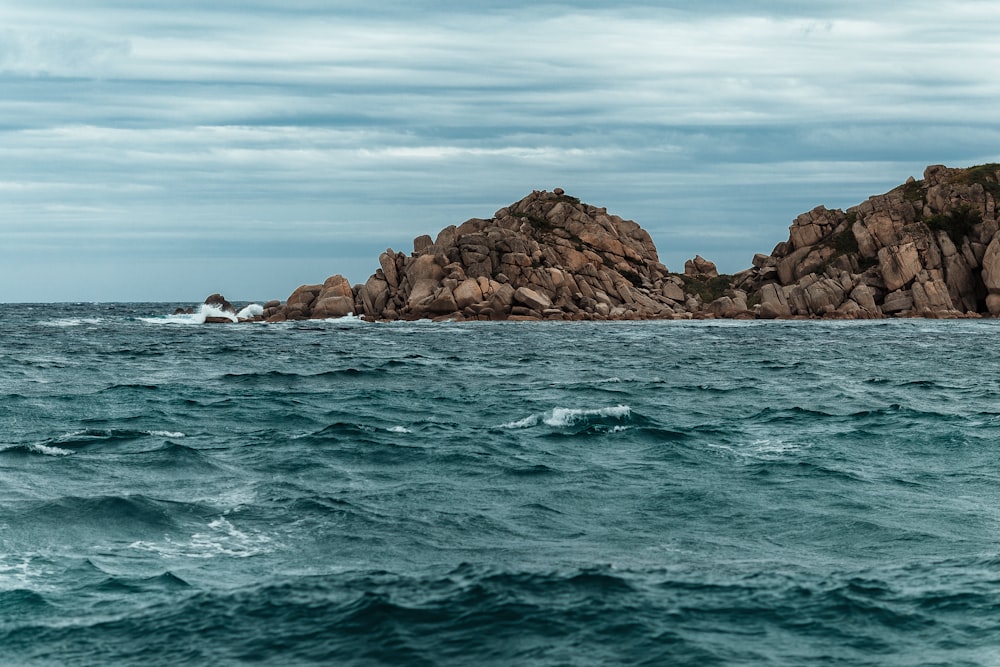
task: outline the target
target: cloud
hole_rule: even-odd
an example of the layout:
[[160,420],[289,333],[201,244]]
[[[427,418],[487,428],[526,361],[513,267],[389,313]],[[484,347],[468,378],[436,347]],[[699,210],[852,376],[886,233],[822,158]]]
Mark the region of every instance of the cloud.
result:
[[[505,3],[501,9],[456,2],[147,2],[104,0],[79,4],[43,0],[0,10],[0,84],[0,233],[21,245],[0,247],[0,285],[11,285],[21,257],[46,271],[61,271],[59,253],[82,247],[102,256],[155,256],[164,268],[171,252],[181,259],[242,253],[247,264],[224,263],[243,278],[258,280],[260,262],[284,272],[319,247],[332,258],[324,273],[345,272],[332,257],[354,266],[353,281],[365,280],[384,246],[407,247],[411,238],[473,216],[485,216],[536,188],[560,187],[647,226],[671,267],[698,251],[732,272],[785,237],[790,219],[819,203],[846,207],[920,172],[926,163],[970,164],[998,159],[1000,72],[995,66],[1000,49],[984,26],[1000,20],[1000,6],[985,2],[917,2],[894,8],[855,2],[643,2]],[[216,291],[201,272],[180,271],[146,299]],[[324,274],[273,277],[276,284],[322,279]],[[0,300],[22,297],[9,286]]]

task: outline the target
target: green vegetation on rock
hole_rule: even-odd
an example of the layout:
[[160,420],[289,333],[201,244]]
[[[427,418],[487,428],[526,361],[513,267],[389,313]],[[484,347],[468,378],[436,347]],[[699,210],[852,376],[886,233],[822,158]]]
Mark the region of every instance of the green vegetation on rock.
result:
[[1000,163],[989,163],[967,169],[955,179],[956,182],[968,185],[979,184],[983,186],[984,190],[991,193],[996,197],[1000,196],[1000,181],[998,181],[998,173],[1000,173]]
[[982,222],[982,217],[980,212],[967,205],[965,205],[954,209],[945,214],[936,214],[922,221],[933,231],[945,231],[956,245],[961,244],[965,238],[971,234],[975,226]]
[[900,186],[905,200],[912,202],[922,202],[924,198],[923,181],[921,180],[916,180]]
[[732,276],[727,274],[721,274],[715,277],[710,278],[702,276],[695,277],[684,274],[677,274],[682,280],[684,284],[684,292],[702,297],[702,301],[707,304],[723,296],[727,290],[731,288]]

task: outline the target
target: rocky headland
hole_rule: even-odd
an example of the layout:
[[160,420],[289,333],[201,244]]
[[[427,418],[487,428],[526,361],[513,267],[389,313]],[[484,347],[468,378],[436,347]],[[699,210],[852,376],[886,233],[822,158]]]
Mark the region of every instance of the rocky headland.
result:
[[754,255],[751,268],[730,276],[720,275],[713,263],[698,256],[686,262],[683,273],[674,273],[661,263],[651,237],[639,225],[565,194],[561,189],[538,191],[484,219],[474,218],[430,236],[416,237],[411,254],[388,249],[378,257],[379,267],[364,284],[354,286],[337,274],[318,284],[300,286],[284,302],[272,301],[240,318],[220,294],[206,301],[227,315],[205,321],[280,321],[335,318],[355,314],[367,320],[602,320],[724,318],[761,319],[790,318],[979,317],[1000,315],[1000,209],[1000,163],[963,169],[929,166],[920,181],[912,178],[898,187],[845,210],[818,207],[794,219],[787,240],[778,243],[771,253]]

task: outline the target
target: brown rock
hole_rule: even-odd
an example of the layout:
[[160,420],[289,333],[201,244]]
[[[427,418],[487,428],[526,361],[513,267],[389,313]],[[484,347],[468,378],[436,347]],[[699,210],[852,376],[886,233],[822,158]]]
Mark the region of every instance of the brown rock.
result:
[[314,319],[321,319],[340,318],[352,314],[354,310],[354,301],[353,297],[337,296],[318,298],[311,308],[310,317]]
[[771,319],[779,317],[788,317],[792,315],[784,290],[778,285],[771,283],[763,286],[761,290],[761,316],[767,319]]
[[209,296],[205,299],[204,304],[218,308],[225,312],[235,313],[236,311],[232,304],[220,294],[216,293]]
[[955,310],[946,285],[939,281],[932,280],[922,283],[914,283],[911,289],[914,309],[921,312],[925,311],[938,312],[951,311]]
[[552,303],[551,299],[546,295],[532,289],[525,287],[519,287],[514,294],[514,301],[521,303],[530,308],[539,312],[551,307]]
[[459,309],[452,291],[446,287],[442,287],[427,306],[427,310],[433,314],[441,314],[456,313]]
[[444,276],[444,272],[442,266],[435,261],[435,256],[431,254],[426,254],[415,258],[410,259],[406,264],[405,269],[405,275],[411,285],[415,285],[422,280],[431,280],[438,283]]
[[912,242],[885,247],[879,250],[878,256],[881,272],[887,289],[891,291],[897,290],[906,285],[918,274],[922,267],[916,245]]
[[[989,294],[1000,294],[1000,234],[996,234],[989,243],[982,261],[982,277],[984,285]],[[997,315],[1000,311],[990,309],[991,314]]]
[[903,312],[913,310],[913,299],[909,290],[898,290],[887,295],[881,307],[882,311],[887,314],[897,314]]
[[423,278],[416,281],[411,290],[407,302],[407,307],[413,311],[417,311],[425,302],[429,303],[436,293],[441,284],[436,280]]
[[394,290],[398,288],[399,284],[398,276],[394,253],[390,249],[383,253],[379,257],[379,262],[386,280],[390,288]]
[[298,318],[300,319],[308,317],[311,310],[311,307],[322,290],[323,285],[303,285],[295,289],[286,301],[285,308],[285,312],[288,319]]
[[684,267],[685,275],[694,277],[699,276],[710,277],[716,277],[719,275],[715,264],[698,255],[694,258],[686,261]]
[[479,280],[470,278],[461,282],[453,291],[454,299],[459,309],[463,309],[475,303],[483,301],[484,297]]
[[433,245],[433,241],[429,235],[422,235],[415,238],[413,242],[414,253],[419,254],[425,251],[429,246]]

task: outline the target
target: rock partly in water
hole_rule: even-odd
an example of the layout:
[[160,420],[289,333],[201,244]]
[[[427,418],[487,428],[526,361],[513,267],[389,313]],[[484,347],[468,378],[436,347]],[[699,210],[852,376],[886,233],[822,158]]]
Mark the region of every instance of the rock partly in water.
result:
[[886,316],[975,317],[981,314],[1000,314],[1000,241],[997,236],[1000,192],[1000,164],[953,170],[939,165],[927,167],[922,180],[910,179],[899,187],[843,211],[818,207],[797,217],[789,229],[789,240],[778,244],[770,256],[755,255],[751,267],[734,286],[749,291],[759,317],[877,318]]
[[[266,302],[257,318],[271,322],[359,315],[368,320],[424,319],[451,320],[581,320],[674,318],[819,318],[857,319],[893,316],[957,317],[1000,316],[1000,208],[1000,164],[961,169],[930,165],[921,180],[913,180],[844,211],[820,206],[795,218],[786,241],[778,243],[770,255],[754,254],[750,268],[732,276],[719,275],[716,265],[698,255],[685,263],[684,274],[673,274],[661,263],[650,235],[635,223],[566,195],[561,189],[538,191],[484,219],[475,218],[414,240],[412,254],[387,250],[378,257],[379,266],[364,284],[352,286],[339,274],[320,284],[299,286],[284,302]],[[233,307],[219,294],[206,300],[229,314]]]
[[651,237],[639,225],[577,200],[558,189],[552,192],[538,191],[484,219],[474,218],[442,229],[434,239],[426,235],[415,238],[411,255],[388,249],[378,257],[379,267],[364,284],[351,287],[342,276],[334,276],[321,285],[302,285],[283,304],[268,302],[262,315],[269,322],[310,318],[339,317],[353,313],[368,320],[423,319],[469,320],[634,319],[671,318],[687,315],[686,306],[693,296],[684,290],[684,284],[661,263]]

